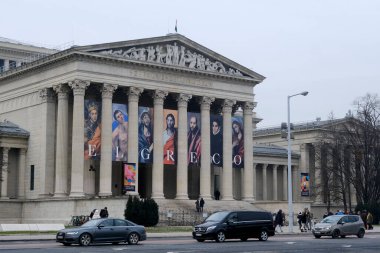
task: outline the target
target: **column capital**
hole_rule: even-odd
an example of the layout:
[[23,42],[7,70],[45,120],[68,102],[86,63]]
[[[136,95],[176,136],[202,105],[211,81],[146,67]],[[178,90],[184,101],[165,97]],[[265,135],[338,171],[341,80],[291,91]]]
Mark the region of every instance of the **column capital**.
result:
[[254,102],[244,102],[243,104],[243,108],[244,114],[252,114],[252,111],[255,107]]
[[235,106],[236,102],[235,100],[225,99],[222,106],[223,106],[223,110],[222,108],[223,113],[230,113],[232,112],[232,108],[234,104]]
[[116,89],[117,89],[118,85],[114,84],[107,84],[105,82],[101,88],[102,98],[108,98],[112,99],[113,94]]
[[153,99],[154,97],[154,104],[163,104],[164,100],[168,94],[168,92],[167,91],[159,90],[155,90],[153,94],[152,95]]
[[129,87],[126,93],[128,96],[128,98],[129,100],[138,101],[139,97],[142,93],[144,90],[143,88],[137,87]]
[[192,97],[192,95],[181,93],[176,96],[176,100],[178,103],[178,107],[186,107],[188,103],[188,102]]
[[205,96],[201,97],[198,101],[200,103],[201,107],[201,109],[209,110],[211,105],[215,100],[215,98],[214,97],[210,97]]
[[68,84],[71,89],[73,90],[74,96],[79,95],[85,96],[85,91],[90,84],[90,81],[87,81],[76,79],[74,81],[70,81]]
[[44,88],[39,90],[39,95],[43,103],[51,103],[55,101],[55,97],[53,92],[51,88]]
[[53,90],[57,93],[58,97],[58,99],[67,99],[69,90],[70,90],[68,86],[66,85],[68,84],[59,83],[61,84],[57,84],[53,85]]
[[280,165],[276,164],[273,164],[273,169],[277,169]]
[[267,168],[269,164],[265,163],[261,164],[263,165],[263,170],[265,168],[266,169]]

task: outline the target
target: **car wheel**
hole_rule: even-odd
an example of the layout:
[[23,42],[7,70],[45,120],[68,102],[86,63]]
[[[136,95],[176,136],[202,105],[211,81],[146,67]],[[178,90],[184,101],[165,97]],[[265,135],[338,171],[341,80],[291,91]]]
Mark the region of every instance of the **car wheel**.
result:
[[217,234],[216,239],[217,242],[224,242],[226,238],[225,239],[225,235],[223,231],[219,231]]
[[202,239],[195,239],[199,242],[204,242],[206,240]]
[[364,229],[360,229],[357,235],[358,238],[363,238],[365,233]]
[[321,235],[314,235],[314,237],[318,239],[321,238]]
[[243,237],[239,239],[242,241],[247,241],[248,238],[247,237]]
[[129,234],[128,239],[128,244],[133,245],[134,245],[138,244],[139,240],[139,235],[137,233],[133,232]]
[[64,246],[70,246],[72,244],[70,243],[63,243]]
[[333,231],[332,234],[332,238],[336,239],[337,238],[340,236],[340,231],[337,229]]
[[92,239],[90,234],[86,233],[82,234],[79,238],[79,242],[81,246],[87,246],[91,243]]
[[260,233],[259,240],[262,241],[267,241],[268,237],[268,232],[266,230],[262,230]]

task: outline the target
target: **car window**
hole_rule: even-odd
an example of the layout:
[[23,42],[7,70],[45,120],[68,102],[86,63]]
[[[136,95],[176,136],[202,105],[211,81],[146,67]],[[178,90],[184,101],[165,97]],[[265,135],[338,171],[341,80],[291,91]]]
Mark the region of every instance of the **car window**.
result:
[[359,219],[359,217],[357,216],[349,216],[349,221],[353,223],[358,221]]
[[238,218],[237,217],[237,213],[231,213],[228,217],[227,221],[228,220],[230,222],[237,222]]
[[115,226],[129,226],[129,223],[128,222],[123,220],[116,219],[114,220],[115,222]]
[[346,223],[350,222],[349,219],[349,217],[348,216],[344,216],[344,218],[343,216],[341,221]]
[[105,227],[109,226],[113,226],[113,219],[108,219],[104,221],[99,224],[101,226],[105,226]]

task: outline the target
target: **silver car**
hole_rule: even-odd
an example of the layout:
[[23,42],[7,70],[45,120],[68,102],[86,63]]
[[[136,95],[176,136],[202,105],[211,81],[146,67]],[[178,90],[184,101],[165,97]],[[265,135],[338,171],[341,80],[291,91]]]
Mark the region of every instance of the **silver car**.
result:
[[56,241],[66,246],[73,244],[79,244],[83,246],[87,246],[92,243],[110,243],[117,244],[121,242],[126,242],[129,244],[136,244],[140,241],[146,240],[146,232],[145,227],[136,224],[128,220],[108,218],[103,218],[101,219],[95,219],[91,220],[76,228],[64,229],[58,232],[56,236]]
[[365,229],[364,224],[360,216],[356,215],[333,215],[325,218],[314,226],[312,232],[316,239],[322,236],[331,236],[332,238],[336,238],[340,237],[343,238],[347,235],[355,235],[359,238],[363,238],[365,233]]

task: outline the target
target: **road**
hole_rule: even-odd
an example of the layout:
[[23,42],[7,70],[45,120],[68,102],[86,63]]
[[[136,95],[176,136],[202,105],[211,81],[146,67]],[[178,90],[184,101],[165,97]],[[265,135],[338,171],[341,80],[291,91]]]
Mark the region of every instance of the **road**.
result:
[[213,241],[208,241],[201,243],[197,242],[189,237],[163,238],[154,238],[141,242],[137,245],[119,244],[120,245],[104,244],[91,245],[87,247],[75,246],[65,246],[50,240],[46,241],[2,242],[0,245],[0,252],[25,253],[25,251],[32,253],[49,252],[57,253],[64,252],[68,253],[103,252],[124,252],[173,253],[182,253],[201,252],[224,253],[236,252],[237,253],[264,252],[321,252],[325,253],[330,252],[358,252],[362,253],[371,252],[380,252],[380,234],[371,234],[362,239],[353,236],[342,239],[333,239],[329,238],[315,239],[310,235],[284,235],[272,237],[266,242],[262,242],[255,239],[251,239],[246,242],[242,242],[239,240],[229,240],[223,243],[217,243]]

